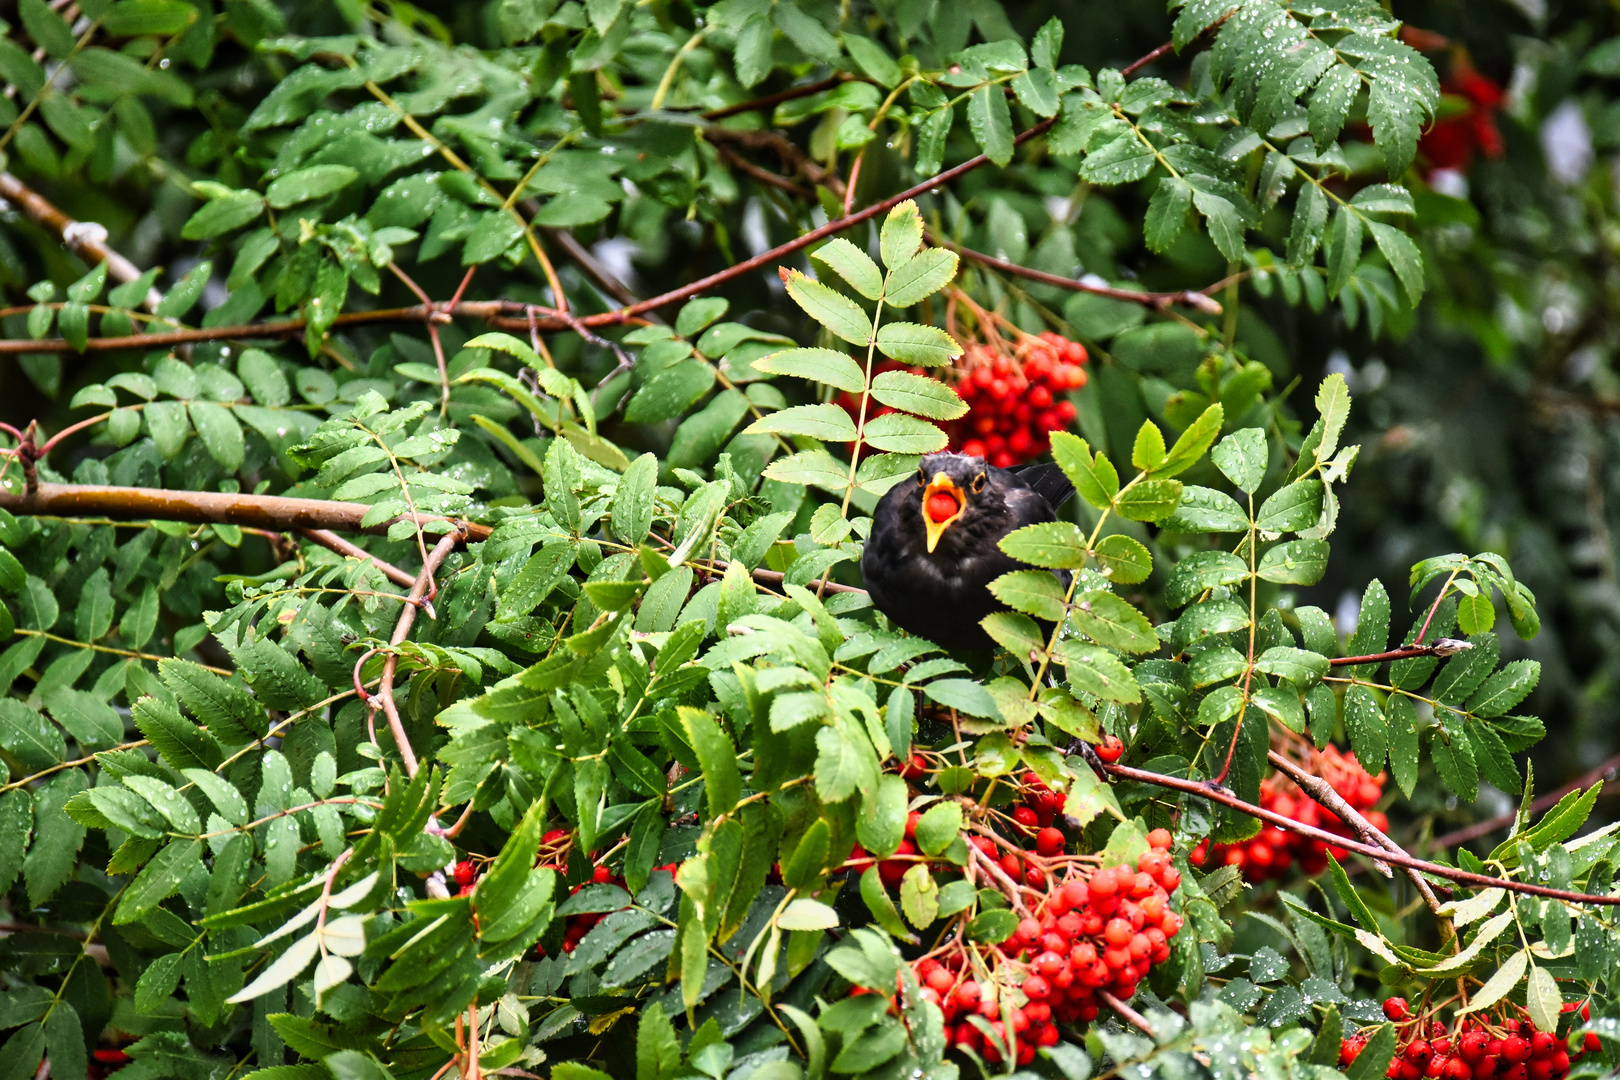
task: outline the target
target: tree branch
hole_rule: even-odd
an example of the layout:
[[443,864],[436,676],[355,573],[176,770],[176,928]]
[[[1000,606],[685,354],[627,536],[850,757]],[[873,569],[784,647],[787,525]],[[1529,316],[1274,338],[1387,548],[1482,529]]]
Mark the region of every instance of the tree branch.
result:
[[1219,303],[1204,293],[1192,290],[1176,292],[1138,292],[1099,285],[1026,267],[928,234],[929,242],[957,253],[964,258],[1007,274],[1073,291],[1093,294],[1142,305],[1160,310],[1173,304],[1181,304],[1212,315],[1220,315],[1223,310]]
[[416,579],[405,571],[375,556],[349,541],[328,530],[307,528],[299,530],[304,537],[330,550],[346,557],[368,560],[390,580],[397,584],[409,587],[415,585]]
[[1354,666],[1430,656],[1439,657],[1448,657],[1472,648],[1471,642],[1455,639],[1440,639],[1432,644],[1407,646],[1375,654],[1334,658],[1329,661],[1331,666]]
[[[89,485],[40,483],[34,495],[0,493],[0,507],[17,514],[75,517],[104,517],[119,520],[161,520],[203,524],[232,524],[266,529],[276,532],[310,529],[386,534],[390,521],[363,528],[360,522],[370,507],[365,504],[278,496]],[[483,541],[491,531],[491,526],[459,521],[468,540]],[[418,524],[449,520],[441,516],[423,514],[413,516]],[[410,518],[408,514],[394,521]]]
[[[418,611],[435,593],[434,576],[436,570],[464,536],[458,531],[444,535],[429,553],[420,573],[414,581],[389,643],[392,649],[397,649],[408,637]],[[393,686],[398,657],[397,651],[390,651],[384,663],[377,697],[381,704],[408,776],[414,777],[419,767],[393,696]]]
[[[29,217],[61,238],[62,242],[91,263],[105,263],[109,276],[122,283],[135,282],[143,273],[134,264],[106,244],[107,230],[99,223],[75,221],[8,171],[0,171],[0,197],[15,204]],[[163,296],[154,288],[149,288],[142,302],[144,308],[154,314]]]
[[[1274,767],[1285,773],[1311,798],[1332,812],[1357,831],[1365,842],[1391,852],[1401,852],[1399,845],[1352,806],[1325,780],[1309,772],[1287,757],[1275,751],[1268,751],[1268,759]],[[1440,902],[1429,883],[1414,869],[1405,867],[1405,872],[1432,912],[1440,919]],[[1373,866],[1386,877],[1393,876],[1388,866],[1383,860],[1373,859]]]
[[[1576,779],[1535,799],[1531,804],[1531,813],[1539,813],[1553,806],[1572,791],[1586,788],[1600,781],[1613,780],[1620,771],[1620,755],[1615,755]],[[1429,844],[1443,850],[1454,848],[1513,824],[1517,816],[1517,810],[1478,822],[1455,831],[1433,838]],[[1616,794],[1620,789],[1609,788],[1602,792],[1600,797]]]
[[1226,789],[1200,782],[1115,764],[1102,763],[1102,769],[1117,777],[1191,794],[1239,811],[1293,833],[1330,844],[1367,857],[1475,887],[1500,888],[1508,891],[1578,903],[1620,905],[1620,895],[1600,895],[1575,892],[1474,873],[1416,858],[1403,852],[1389,851],[1303,824],[1239,798]]
[[812,83],[790,88],[780,92],[703,113],[703,119],[715,121],[749,112],[773,108],[777,104],[822,92],[852,80],[855,76],[845,73],[840,73],[831,77]]

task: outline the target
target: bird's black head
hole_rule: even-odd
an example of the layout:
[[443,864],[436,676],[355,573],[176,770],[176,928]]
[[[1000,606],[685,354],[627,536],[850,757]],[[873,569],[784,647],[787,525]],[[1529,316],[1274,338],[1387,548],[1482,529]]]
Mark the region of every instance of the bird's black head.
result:
[[919,514],[928,553],[949,556],[978,538],[979,533],[1003,521],[1005,511],[1000,470],[992,469],[981,459],[953,453],[943,452],[924,456],[901,513],[902,520],[911,513]]

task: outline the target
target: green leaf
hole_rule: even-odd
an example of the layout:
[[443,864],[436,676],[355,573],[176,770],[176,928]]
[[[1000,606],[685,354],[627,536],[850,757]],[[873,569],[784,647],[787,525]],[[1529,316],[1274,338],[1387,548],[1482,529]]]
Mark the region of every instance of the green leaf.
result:
[[1150,251],[1161,254],[1171,247],[1183,231],[1193,196],[1192,188],[1180,177],[1162,176],[1150,201],[1144,223],[1144,239]]
[[962,349],[952,337],[944,331],[931,326],[907,322],[892,322],[880,326],[876,338],[877,349],[884,355],[907,364],[925,367],[942,367],[962,355]]
[[1264,501],[1256,517],[1256,526],[1265,532],[1278,533],[1303,530],[1315,526],[1321,514],[1324,487],[1320,480],[1311,478],[1296,481],[1278,490]]
[[620,477],[610,507],[610,522],[613,534],[627,544],[638,545],[646,538],[651,528],[655,507],[658,461],[654,454],[646,453],[638,457]]
[[1487,679],[1469,699],[1465,707],[1466,711],[1480,718],[1491,718],[1503,715],[1518,704],[1534,690],[1539,681],[1540,663],[1532,660],[1518,660],[1508,664]]
[[1157,650],[1160,642],[1151,625],[1141,612],[1118,595],[1106,592],[1085,592],[1077,595],[1070,612],[1071,625],[1092,640],[1107,647],[1130,653],[1145,653]]
[[61,732],[46,720],[44,716],[17,698],[0,698],[0,746],[15,757],[29,771],[39,771],[66,760],[66,745]]
[[744,434],[772,434],[801,435],[826,441],[851,442],[856,438],[857,433],[854,421],[846,411],[835,403],[794,406],[769,414],[756,421],[744,430]]
[[1154,422],[1150,419],[1144,421],[1138,431],[1133,448],[1132,463],[1139,469],[1151,473],[1160,468],[1165,462],[1166,453],[1162,433]]
[[1101,573],[1115,582],[1123,584],[1135,584],[1148,580],[1152,571],[1152,557],[1146,547],[1134,539],[1124,534],[1112,534],[1100,540],[1093,554]]
[[1138,481],[1119,495],[1114,506],[1118,513],[1129,520],[1155,522],[1164,520],[1174,514],[1180,502],[1182,487],[1180,480],[1155,480]]
[[181,238],[191,240],[209,240],[240,228],[256,220],[265,210],[265,199],[255,192],[236,192],[207,202],[186,221],[181,230]]
[[909,922],[919,929],[926,929],[939,917],[939,889],[926,864],[916,864],[907,869],[903,876],[901,884],[901,908]]
[[1092,454],[1086,441],[1068,432],[1053,432],[1051,436],[1054,459],[1085,501],[1100,509],[1110,506],[1119,489],[1117,472],[1103,453]]
[[1070,685],[1076,690],[1104,700],[1126,705],[1141,701],[1140,688],[1132,672],[1111,652],[1099,646],[1087,645],[1072,639],[1059,643],[1058,653],[1065,667]]
[[915,201],[907,199],[889,211],[880,230],[880,255],[885,266],[892,270],[911,260],[921,247],[923,236],[923,224],[920,212]]
[[1004,536],[997,544],[1003,552],[1015,559],[1034,566],[1052,569],[1079,569],[1084,567],[1088,553],[1084,536],[1077,525],[1067,522],[1044,522],[1022,527]]
[[1014,138],[1011,116],[1003,89],[997,84],[987,84],[972,93],[968,105],[968,120],[972,135],[990,161],[999,166],[1006,166],[1011,160],[1014,148]]
[[864,442],[876,449],[893,453],[914,455],[931,453],[945,448],[949,440],[942,430],[927,421],[902,413],[885,413],[867,421],[863,434]]
[[872,383],[872,396],[882,403],[904,411],[937,420],[951,420],[967,414],[969,406],[958,395],[955,390],[941,381],[903,371],[890,371],[877,374]]
[[1416,307],[1424,290],[1424,269],[1422,257],[1417,246],[1407,234],[1391,226],[1371,221],[1368,226],[1378,247],[1390,264],[1401,284],[1410,306]]
[[735,748],[711,715],[701,710],[682,706],[678,713],[682,728],[703,770],[707,800],[711,816],[722,814],[733,808],[741,797],[741,782]]
[[1532,966],[1526,992],[1526,1004],[1532,1021],[1540,1031],[1555,1031],[1560,1018],[1563,1001],[1562,993],[1555,979],[1546,968]]
[[855,302],[822,283],[809,278],[798,270],[784,271],[783,279],[790,297],[817,322],[842,339],[856,345],[867,346],[871,339],[872,321]]
[[935,856],[942,854],[961,832],[963,817],[960,805],[954,802],[940,802],[929,808],[919,820],[916,831],[917,844],[926,855]]
[[882,44],[859,35],[846,32],[841,35],[843,47],[864,73],[885,87],[892,88],[898,84],[902,76],[901,70]]
[[868,255],[846,239],[835,238],[818,248],[811,257],[829,267],[860,294],[871,300],[876,300],[884,295],[884,279],[881,271]]
[[1191,602],[1208,590],[1220,586],[1237,584],[1247,580],[1249,573],[1248,565],[1235,554],[1223,551],[1204,551],[1192,553],[1181,560],[1172,570],[1165,589],[1165,601],[1175,608]]
[[932,700],[949,708],[953,708],[972,716],[995,720],[1001,720],[1001,714],[989,692],[980,683],[967,679],[935,679],[923,686],[923,691]]
[[1368,688],[1356,684],[1346,692],[1344,704],[1344,723],[1356,758],[1369,773],[1376,773],[1382,770],[1388,745],[1389,727],[1377,700]]
[[848,356],[833,350],[816,348],[798,348],[770,354],[754,360],[751,365],[757,370],[767,374],[792,376],[826,384],[853,394],[860,394],[865,387],[865,376],[860,366]]
[[29,37],[53,59],[61,60],[73,52],[76,43],[74,35],[64,18],[42,0],[21,0],[17,10]]
[[1064,588],[1054,575],[1040,570],[1022,570],[1004,574],[992,581],[988,587],[993,595],[1009,607],[1047,621],[1055,621],[1062,618],[1066,609]]
[[940,248],[931,248],[920,253],[891,270],[886,285],[885,300],[890,305],[899,308],[909,307],[944,288],[955,276],[958,265],[958,257],[954,252]]
[[1266,551],[1258,567],[1258,576],[1263,580],[1280,583],[1310,585],[1319,581],[1325,572],[1330,552],[1327,541],[1311,539],[1290,541],[1276,545]]
[[176,840],[167,845],[150,860],[124,892],[113,918],[115,924],[122,925],[138,921],[179,888],[180,883],[194,869],[203,847],[201,840]]
[[169,36],[181,33],[198,19],[198,9],[183,0],[119,0],[101,15],[102,28],[113,37],[135,37],[145,35]]
[[981,626],[991,638],[1021,660],[1026,659],[1033,653],[1045,653],[1045,637],[1032,619],[1025,615],[1013,612],[995,612],[981,619]]
[[332,194],[342,189],[360,178],[360,171],[347,165],[329,164],[311,166],[290,172],[272,181],[266,190],[266,199],[274,209],[285,209],[302,202]]
[[1246,493],[1252,495],[1264,479],[1268,462],[1268,450],[1264,430],[1257,428],[1244,428],[1229,435],[1213,448],[1211,458],[1215,465],[1233,484]]
[[1362,244],[1361,219],[1357,213],[1345,206],[1340,206],[1334,215],[1332,225],[1327,237],[1328,295],[1335,298],[1349,282],[1359,262]]
[[1191,467],[1201,459],[1219,433],[1224,420],[1224,407],[1218,403],[1207,407],[1193,423],[1189,425],[1161,461],[1152,471],[1155,477],[1172,477]]

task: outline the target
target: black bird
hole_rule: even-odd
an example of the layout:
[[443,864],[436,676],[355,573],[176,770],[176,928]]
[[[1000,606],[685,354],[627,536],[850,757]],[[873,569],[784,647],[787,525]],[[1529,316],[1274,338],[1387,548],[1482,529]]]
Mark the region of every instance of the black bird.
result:
[[874,606],[898,626],[950,649],[992,649],[995,644],[980,626],[980,619],[1006,607],[989,592],[988,584],[1006,572],[1030,567],[1000,551],[999,540],[1025,525],[1056,520],[1056,510],[1073,494],[1073,487],[1056,464],[1032,465],[1016,471],[990,467],[983,460],[952,453],[937,453],[923,457],[915,479],[899,483],[880,499],[860,567]]

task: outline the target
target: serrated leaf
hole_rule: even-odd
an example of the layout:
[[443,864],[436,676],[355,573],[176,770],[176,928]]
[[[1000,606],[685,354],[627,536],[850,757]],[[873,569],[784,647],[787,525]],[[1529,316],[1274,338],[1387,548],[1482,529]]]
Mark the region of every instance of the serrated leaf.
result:
[[1071,625],[1092,640],[1107,647],[1130,653],[1154,652],[1161,644],[1152,626],[1141,612],[1121,597],[1109,592],[1088,592],[1077,595],[1070,612]]
[[946,332],[931,326],[907,322],[892,322],[880,326],[876,338],[877,349],[884,355],[907,364],[925,367],[942,367],[963,354],[961,346]]
[[1068,432],[1053,432],[1051,436],[1053,457],[1083,499],[1098,509],[1109,507],[1119,489],[1117,472],[1110,461],[1100,452],[1093,455],[1086,441]]
[[1044,522],[1023,527],[1004,536],[997,544],[1002,551],[1013,558],[1031,565],[1051,569],[1079,569],[1083,567],[1088,553],[1085,544],[1085,538],[1078,527],[1068,522]]
[[783,280],[790,297],[813,319],[836,336],[853,344],[866,346],[870,343],[872,321],[855,302],[823,283],[809,278],[799,270],[784,271]]
[[881,403],[903,411],[938,420],[951,420],[967,414],[969,407],[958,395],[955,390],[941,381],[903,371],[890,371],[877,374],[872,383],[872,396]]
[[884,277],[878,267],[866,253],[844,238],[834,238],[816,250],[811,257],[829,267],[860,294],[871,300],[876,300],[884,295]]
[[940,248],[930,248],[919,253],[891,270],[885,288],[885,301],[892,306],[902,308],[911,306],[944,288],[955,276],[958,265],[958,256],[954,252]]
[[1258,576],[1263,580],[1279,583],[1307,585],[1315,584],[1325,573],[1330,552],[1328,542],[1321,540],[1310,539],[1290,541],[1276,545],[1266,551],[1258,567]]
[[1111,580],[1123,584],[1135,584],[1147,580],[1152,571],[1152,557],[1146,547],[1134,539],[1123,534],[1112,534],[1100,540],[1093,554],[1100,571]]
[[756,370],[769,374],[792,376],[826,384],[853,394],[860,394],[865,386],[865,377],[860,366],[848,356],[830,349],[810,348],[798,348],[770,354],[755,360],[752,365]]
[[855,423],[844,409],[832,403],[794,406],[767,415],[756,421],[743,431],[745,435],[764,434],[802,435],[826,441],[846,442],[853,441],[857,434]]
[[863,441],[876,449],[898,454],[917,455],[943,450],[949,439],[942,430],[927,421],[902,413],[895,412],[884,414],[868,420],[862,433]]
[[987,84],[972,93],[968,105],[968,117],[971,134],[990,161],[999,166],[1006,166],[1011,160],[1014,149],[1014,138],[1010,111],[1002,87],[997,84]]

